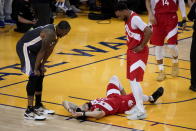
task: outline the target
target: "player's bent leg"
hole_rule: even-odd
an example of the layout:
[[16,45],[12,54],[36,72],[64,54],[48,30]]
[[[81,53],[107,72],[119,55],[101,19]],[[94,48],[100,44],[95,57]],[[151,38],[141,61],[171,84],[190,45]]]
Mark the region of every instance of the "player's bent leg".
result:
[[170,48],[173,59],[173,60],[172,64],[173,62],[172,69],[171,75],[174,77],[178,76],[179,72],[178,56],[178,50],[177,45],[168,45],[169,49]]
[[156,79],[158,80],[156,81],[162,81],[166,79],[166,76],[164,72],[163,57],[163,46],[155,46],[155,54],[158,66],[159,70],[159,71],[158,75]]
[[109,97],[115,97],[121,95],[121,93],[118,87],[115,85],[111,83],[109,83],[108,87],[107,85],[107,89],[106,96]]
[[107,87],[107,89],[106,96],[109,97],[113,97],[121,95],[122,93],[125,94],[126,94],[117,76],[113,75],[115,76],[111,76],[113,77],[111,78]]
[[113,75],[109,82],[110,83],[114,84],[115,86],[116,84],[116,88],[117,86],[119,90],[122,90],[123,88],[121,83],[120,82],[119,78],[115,75]]

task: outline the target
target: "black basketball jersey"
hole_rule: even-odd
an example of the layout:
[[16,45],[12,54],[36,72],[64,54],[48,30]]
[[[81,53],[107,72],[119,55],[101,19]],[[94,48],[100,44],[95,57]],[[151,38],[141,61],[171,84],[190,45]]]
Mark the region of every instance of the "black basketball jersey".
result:
[[47,25],[38,27],[30,31],[29,31],[26,33],[24,35],[19,41],[17,45],[17,49],[21,49],[21,52],[24,46],[27,48],[28,48],[29,51],[31,51],[31,53],[36,54],[39,52],[42,46],[42,38],[40,36],[41,31],[44,29],[50,29],[55,31],[55,28],[53,24],[49,24]]

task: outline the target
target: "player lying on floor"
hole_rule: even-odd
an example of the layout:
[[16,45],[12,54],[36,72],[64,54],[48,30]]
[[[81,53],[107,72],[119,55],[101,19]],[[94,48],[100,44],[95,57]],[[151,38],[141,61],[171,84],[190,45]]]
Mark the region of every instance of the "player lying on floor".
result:
[[[113,76],[110,80],[108,85],[107,88],[106,97],[93,100],[84,104],[80,106],[78,106],[71,102],[65,101],[63,101],[63,105],[67,111],[71,113],[73,117],[75,117],[79,119],[84,120],[88,117],[98,118],[96,119],[98,119],[108,115],[122,114],[123,113],[128,114],[127,118],[133,120],[137,119],[138,117],[136,112],[139,110],[135,107],[136,103],[133,94],[131,93],[127,95],[121,84],[117,76]],[[143,95],[143,100],[144,102],[148,101],[151,103],[155,103],[159,97],[163,95],[164,89],[161,87],[157,89],[151,96]]]

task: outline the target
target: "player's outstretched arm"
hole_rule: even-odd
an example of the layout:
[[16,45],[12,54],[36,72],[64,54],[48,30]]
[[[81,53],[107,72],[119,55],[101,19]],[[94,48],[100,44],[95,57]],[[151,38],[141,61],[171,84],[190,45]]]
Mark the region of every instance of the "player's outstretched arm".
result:
[[80,112],[76,112],[72,113],[72,116],[77,117],[83,116],[90,117],[98,119],[104,117],[105,116],[105,112],[99,109],[95,109],[94,111]]

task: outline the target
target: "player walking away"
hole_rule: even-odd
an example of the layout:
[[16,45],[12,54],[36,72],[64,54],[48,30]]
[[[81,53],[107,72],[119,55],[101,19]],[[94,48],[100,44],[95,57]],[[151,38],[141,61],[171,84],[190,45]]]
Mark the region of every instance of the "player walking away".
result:
[[[81,106],[78,106],[72,103],[67,101],[63,101],[63,105],[67,111],[71,113],[74,117],[80,118],[84,120],[87,118],[85,117],[91,117],[96,118],[98,119],[108,115],[122,114],[123,113],[128,114],[137,115],[137,111],[136,102],[134,97],[132,93],[126,95],[126,93],[121,84],[117,76],[113,76],[110,80],[106,91],[106,97],[104,98],[99,98],[86,103]],[[155,103],[159,97],[160,97],[163,95],[164,89],[161,87],[160,86],[151,96],[143,95],[142,97],[143,101],[148,101],[152,103]],[[130,116],[127,116],[128,119],[130,119]]]
[[178,54],[177,41],[178,23],[178,19],[177,15],[178,5],[180,8],[183,19],[182,22],[182,29],[184,29],[186,25],[186,16],[185,5],[184,0],[146,0],[146,5],[148,12],[149,16],[149,20],[152,25],[153,33],[151,39],[151,44],[156,46],[155,47],[155,54],[158,66],[160,71],[157,77],[157,81],[163,81],[166,77],[165,72],[164,74],[163,57],[163,52],[164,40],[167,39],[168,44],[166,45],[170,48],[173,59],[172,72],[172,76],[178,76],[179,72],[178,65]]
[[143,80],[144,73],[147,62],[149,50],[147,44],[151,36],[152,31],[151,31],[150,27],[148,27],[136,13],[128,9],[126,5],[122,2],[119,2],[116,7],[115,12],[116,16],[121,19],[125,21],[125,28],[127,39],[127,47],[128,45],[127,54],[127,78],[129,79],[134,97],[136,101],[137,113],[136,112],[137,116],[135,114],[131,116],[130,115],[130,119],[141,119],[146,117],[146,112],[143,105],[143,93],[142,88],[139,82],[142,82]]
[[[31,31],[28,31],[18,42],[16,47],[17,53],[20,59],[21,65],[21,71],[28,75],[29,77],[28,84],[27,82],[26,90],[28,98],[28,106],[25,112],[24,116],[26,119],[39,120],[44,120],[47,118],[42,114],[54,114],[54,111],[46,109],[41,102],[42,94],[42,87],[44,76],[46,70],[44,66],[47,60],[51,54],[53,50],[59,39],[60,38],[64,36],[69,32],[71,28],[68,22],[66,21],[62,21],[56,26],[52,25],[54,24],[50,24],[43,26],[41,26]],[[35,102],[35,106],[33,106],[34,96],[36,97]]]

